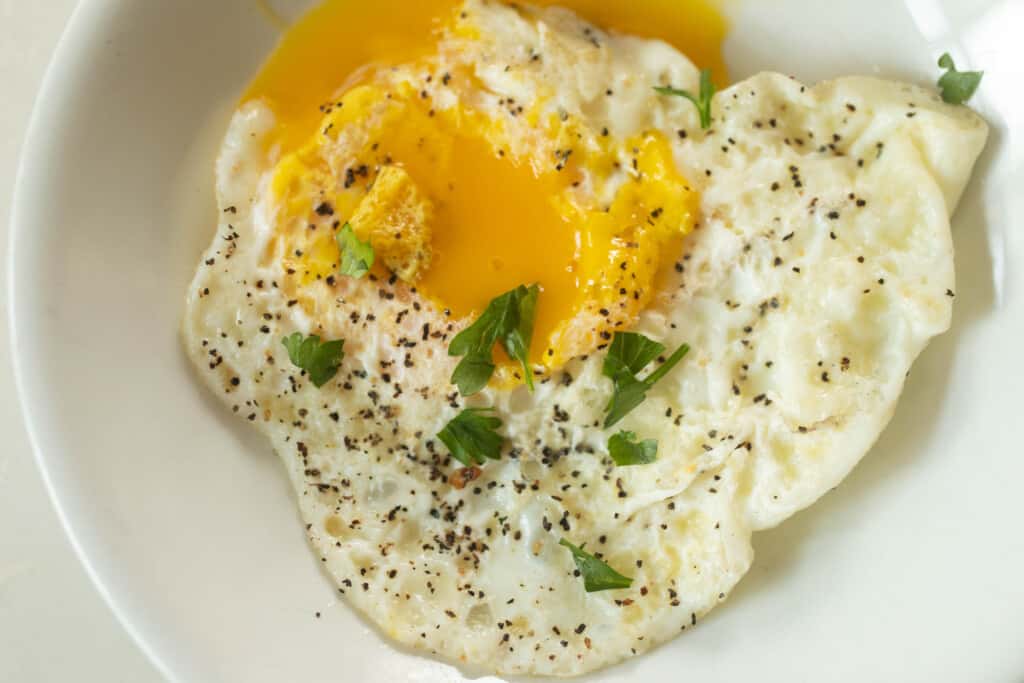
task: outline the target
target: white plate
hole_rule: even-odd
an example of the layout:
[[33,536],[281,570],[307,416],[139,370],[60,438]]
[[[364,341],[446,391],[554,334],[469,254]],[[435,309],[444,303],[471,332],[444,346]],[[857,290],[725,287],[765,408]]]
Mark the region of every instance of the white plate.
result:
[[[305,543],[288,484],[269,449],[195,383],[176,338],[185,286],[213,227],[212,160],[232,104],[277,37],[256,0],[152,2],[97,0],[80,4],[45,83],[25,150],[14,216],[10,305],[20,388],[36,452],[56,504],[85,565],[128,629],[168,677],[184,681],[331,681],[462,680],[457,669],[390,647],[336,599]],[[775,531],[755,536],[756,566],[728,602],[698,628],[652,654],[596,676],[592,680],[697,681],[1020,681],[1024,673],[1024,532],[1021,339],[1024,335],[1024,172],[1024,38],[1024,1],[856,0],[849,2],[748,2],[730,6],[734,21],[728,52],[734,77],[771,67],[810,81],[839,74],[874,73],[923,82],[935,80],[935,57],[945,49],[987,73],[975,105],[993,125],[993,136],[955,222],[960,287],[953,330],[930,347],[914,369],[897,415],[877,447],[840,489]],[[299,1],[277,3],[294,13]]]

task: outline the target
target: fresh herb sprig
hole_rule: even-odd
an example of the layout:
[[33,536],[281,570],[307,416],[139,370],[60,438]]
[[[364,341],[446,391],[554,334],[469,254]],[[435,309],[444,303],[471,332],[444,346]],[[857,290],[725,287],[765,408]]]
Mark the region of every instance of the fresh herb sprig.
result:
[[627,466],[651,464],[656,461],[657,457],[658,444],[656,440],[650,439],[638,442],[636,433],[629,431],[621,431],[609,438],[608,445],[609,455],[617,466]]
[[633,579],[620,574],[603,561],[588,553],[563,538],[558,543],[570,551],[577,568],[582,576],[586,592],[595,592],[613,589],[627,588],[631,586]]
[[660,380],[664,377],[686,356],[690,349],[689,345],[683,344],[656,370],[641,381],[636,375],[653,360],[658,357],[666,350],[665,346],[640,334],[617,332],[613,340],[603,365],[602,373],[613,381],[613,394],[606,409],[607,415],[604,425],[606,429],[616,424],[646,399],[646,393]]
[[696,96],[688,90],[678,89],[671,86],[658,86],[654,88],[659,94],[687,98],[697,109],[699,114],[701,129],[710,129],[712,118],[712,101],[716,90],[710,69],[703,69],[700,73],[699,91]]
[[485,310],[475,322],[456,336],[449,345],[449,355],[463,357],[453,373],[451,381],[456,385],[463,396],[475,394],[484,388],[495,370],[492,355],[494,343],[500,343],[511,358],[521,363],[528,388],[533,391],[533,379],[528,359],[539,292],[539,287],[534,285],[530,287],[520,286],[492,300]]
[[375,259],[375,253],[371,244],[360,240],[349,223],[345,223],[341,230],[336,234],[336,239],[340,252],[340,257],[339,273],[358,279],[363,277],[372,269]]
[[282,343],[286,349],[292,363],[297,367],[306,371],[314,385],[319,388],[329,382],[337,373],[344,356],[344,340],[322,342],[320,337],[316,335],[304,337],[301,333],[297,332],[282,339]]
[[455,417],[438,433],[438,437],[450,451],[453,457],[467,467],[485,464],[487,459],[499,460],[504,438],[495,431],[503,425],[502,421],[494,415],[492,409],[478,408],[467,408]]
[[966,102],[972,97],[979,86],[983,76],[984,71],[957,71],[954,61],[948,52],[942,55],[938,61],[938,66],[947,70],[938,80],[942,98],[946,102],[952,104],[962,104]]

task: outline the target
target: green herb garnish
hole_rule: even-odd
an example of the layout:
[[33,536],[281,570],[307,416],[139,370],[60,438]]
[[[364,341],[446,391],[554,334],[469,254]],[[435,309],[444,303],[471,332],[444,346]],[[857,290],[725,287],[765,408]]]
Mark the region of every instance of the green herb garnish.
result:
[[296,367],[306,371],[315,386],[321,387],[331,380],[337,373],[344,356],[344,340],[321,342],[320,336],[314,335],[305,338],[301,333],[297,332],[282,339],[282,343],[287,350],[291,361]]
[[567,548],[572,554],[576,566],[583,578],[586,592],[597,592],[611,589],[628,588],[632,583],[633,579],[622,575],[614,570],[605,562],[584,551],[581,547],[577,547],[563,538],[558,544]]
[[938,80],[942,98],[945,102],[953,104],[963,104],[971,98],[979,86],[983,76],[984,71],[957,71],[952,56],[947,52],[938,59],[938,66],[947,70]]
[[637,435],[630,431],[621,431],[609,438],[608,445],[609,454],[617,466],[645,465],[655,462],[658,446],[657,440],[650,439],[637,443]]
[[635,376],[653,360],[661,355],[667,349],[663,345],[637,333],[625,333],[616,333],[604,362],[602,373],[612,380],[614,385],[614,392],[606,409],[608,413],[604,426],[608,428],[614,425],[645,400],[647,391],[672,370],[690,350],[688,345],[684,344],[680,347],[656,370],[642,381]]
[[712,99],[716,89],[712,81],[710,69],[703,69],[700,73],[699,93],[695,97],[691,92],[669,86],[658,86],[654,88],[659,94],[682,97],[688,99],[698,110],[701,128],[706,129],[711,126],[712,104]]
[[374,250],[370,243],[361,241],[357,236],[349,223],[345,223],[341,230],[337,234],[336,238],[341,256],[339,270],[342,275],[346,275],[358,279],[364,277],[373,266],[375,258]]
[[469,327],[458,334],[449,345],[449,356],[463,356],[452,376],[451,382],[457,385],[462,396],[468,396],[483,390],[495,370],[492,355],[493,344],[500,342],[509,356],[522,364],[526,383],[532,392],[533,388],[532,372],[529,367],[528,357],[539,290],[537,284],[530,287],[520,286],[492,300],[481,316]]
[[467,408],[451,420],[438,434],[438,438],[447,446],[453,457],[466,466],[483,465],[487,459],[498,460],[504,440],[495,430],[502,426],[502,421],[493,415],[492,409],[476,408]]

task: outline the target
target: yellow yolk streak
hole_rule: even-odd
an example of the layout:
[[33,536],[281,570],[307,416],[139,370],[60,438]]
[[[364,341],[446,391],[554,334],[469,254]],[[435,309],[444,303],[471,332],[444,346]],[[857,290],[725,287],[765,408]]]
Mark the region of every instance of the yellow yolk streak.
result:
[[590,210],[580,217],[582,240],[578,265],[580,289],[576,299],[578,318],[564,321],[556,330],[545,364],[555,368],[574,356],[584,354],[607,342],[615,331],[627,329],[651,300],[666,253],[678,252],[681,239],[693,229],[698,210],[699,198],[676,168],[668,141],[661,134],[649,133],[635,140],[627,141],[626,147],[634,151],[634,171],[618,190],[608,211]]

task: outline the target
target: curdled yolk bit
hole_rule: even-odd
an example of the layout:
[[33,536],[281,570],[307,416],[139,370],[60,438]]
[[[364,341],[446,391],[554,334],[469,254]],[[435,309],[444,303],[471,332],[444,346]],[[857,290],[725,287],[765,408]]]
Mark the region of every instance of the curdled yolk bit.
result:
[[435,221],[433,203],[423,193],[407,171],[400,166],[382,164],[371,187],[349,220],[357,236],[364,241],[369,241],[386,267],[400,279],[414,283],[429,269],[432,258],[432,225]]
[[[526,150],[505,123],[458,102],[440,107],[410,83],[389,78],[390,69],[363,65],[405,61],[417,73],[431,73],[436,39],[424,39],[456,3],[446,0],[402,4],[402,12],[382,38],[346,43],[349,32],[381,20],[394,0],[361,4],[339,0],[324,4],[290,32],[247,96],[269,102],[280,121],[273,143],[280,157],[272,180],[281,256],[296,298],[315,311],[316,302],[303,299],[303,287],[336,274],[340,257],[334,234],[344,222],[374,247],[379,277],[390,271],[458,320],[480,312],[492,298],[519,285],[537,283],[541,289],[531,351],[531,360],[552,369],[607,342],[616,330],[628,328],[651,299],[665,254],[678,252],[680,240],[694,227],[698,198],[675,167],[669,142],[656,132],[621,141],[586,128],[585,123],[544,114],[539,102],[519,112],[550,148]],[[677,3],[649,0],[627,10],[614,3],[559,1],[610,27],[680,40],[689,37]],[[702,33],[696,58],[720,66],[716,43]],[[472,73],[445,73],[453,88],[473,89]],[[560,141],[574,140],[577,153],[559,157]],[[289,73],[316,74],[314,81],[286,78]],[[702,31],[722,25],[720,21],[697,22]],[[556,163],[540,163],[552,149]],[[329,31],[331,40],[314,39]]]

